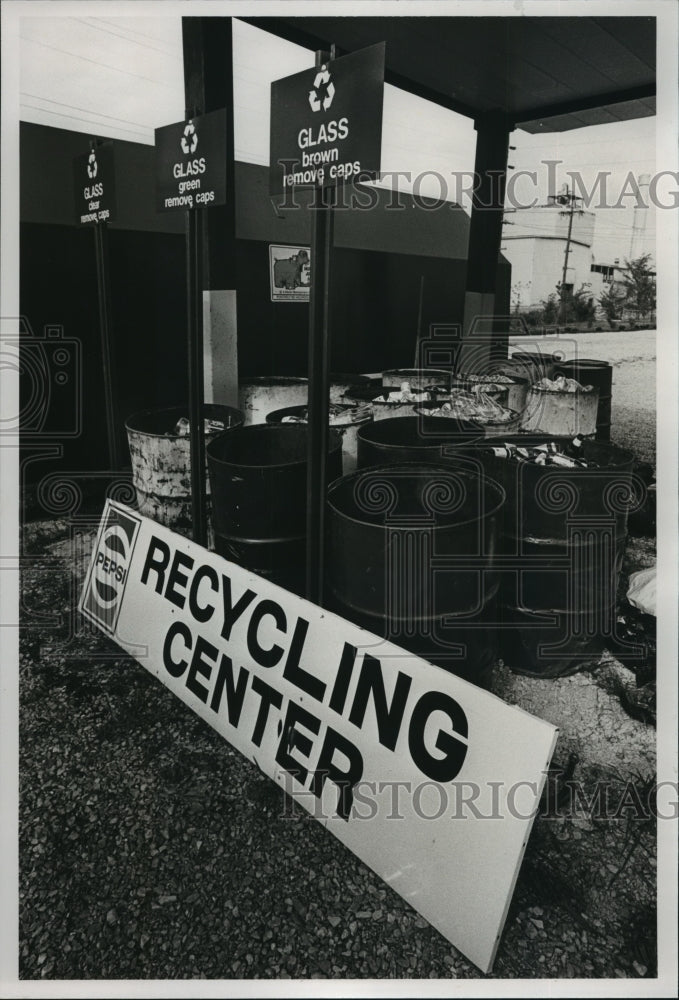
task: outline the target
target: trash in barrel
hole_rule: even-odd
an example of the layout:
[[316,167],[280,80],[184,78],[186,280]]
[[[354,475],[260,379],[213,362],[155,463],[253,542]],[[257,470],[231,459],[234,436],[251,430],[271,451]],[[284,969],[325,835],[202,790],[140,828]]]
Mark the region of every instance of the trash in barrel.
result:
[[[136,491],[139,512],[190,538],[192,531],[191,470],[188,406],[174,407],[142,411],[129,416],[125,422],[131,459],[133,484]],[[204,404],[203,411],[206,441],[242,425],[244,421],[243,413],[231,407],[214,404]],[[207,479],[206,487],[209,514],[210,483]]]
[[343,401],[353,403],[372,403],[375,421],[397,417],[411,416],[413,404],[419,402],[430,401],[436,398],[437,393],[444,393],[448,390],[443,386],[434,386],[416,391],[412,389],[408,383],[404,382],[400,387],[396,388],[384,385],[362,385],[350,387],[344,394]]
[[628,513],[635,503],[631,452],[606,443],[589,440],[553,439],[519,435],[479,451],[488,473],[502,485],[508,498],[503,511],[500,550],[502,561],[500,597],[502,607],[499,639],[501,654],[513,671],[550,678],[576,672],[599,658],[604,647],[614,641],[616,591],[624,553]]
[[[307,448],[308,426],[300,424],[283,425],[259,424],[241,428],[213,439],[206,448],[212,488],[216,551],[226,558],[298,594],[303,594],[305,586],[306,522],[307,500]],[[341,435],[331,427],[329,433],[328,456],[328,482],[341,476]]]
[[596,426],[598,403],[598,389],[592,385],[583,386],[574,380],[559,376],[552,380],[544,378],[529,387],[525,407],[520,419],[520,429],[529,432],[560,436],[595,435]]
[[[342,437],[342,459],[343,473],[347,474],[355,470],[357,463],[357,435],[360,428],[373,421],[373,412],[371,404],[335,404],[331,402],[329,408],[329,423]],[[297,406],[276,410],[266,416],[267,423],[275,424],[296,423],[306,424],[308,420],[308,406]]]
[[433,385],[441,386],[446,390],[451,387],[452,371],[445,369],[416,369],[393,369],[382,372],[382,385],[392,390],[400,388],[406,381],[412,391],[422,391]]
[[417,655],[479,685],[487,687],[496,652],[493,624],[497,583],[494,567],[498,515],[505,497],[502,488],[485,476],[448,466],[409,464],[362,469],[333,483],[328,492],[326,569],[328,584],[326,598],[330,609],[378,636],[386,638]]
[[[479,433],[486,437],[493,437],[499,434],[511,434],[519,429],[520,414],[499,403],[497,394],[487,392],[485,388],[477,385],[473,391],[454,388],[448,396],[440,396],[435,403],[422,403],[415,407],[415,412],[429,420],[452,420],[463,421],[479,429]],[[442,429],[446,424],[440,423]]]

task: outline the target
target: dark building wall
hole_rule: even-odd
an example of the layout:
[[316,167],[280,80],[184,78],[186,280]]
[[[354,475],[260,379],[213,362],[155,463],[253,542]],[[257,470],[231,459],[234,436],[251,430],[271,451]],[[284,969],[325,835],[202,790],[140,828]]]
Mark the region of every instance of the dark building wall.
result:
[[[332,369],[344,371],[371,371],[413,365],[421,281],[424,277],[422,327],[425,333],[431,323],[462,323],[469,221],[463,211],[447,202],[429,211],[402,195],[403,209],[391,208],[392,193],[378,192],[378,204],[369,211],[338,209],[335,214],[335,245],[332,284]],[[64,439],[60,469],[103,469],[107,465],[102,366],[93,232],[74,223],[73,158],[90,148],[87,135],[33,125],[21,124],[21,309],[38,338],[46,324],[63,325],[64,335],[79,344],[83,374],[81,401],[82,435]],[[134,143],[114,142],[118,217],[108,227],[119,427],[123,455],[126,447],[122,420],[134,410],[180,402],[186,398],[185,222],[182,213],[157,214],[154,209],[154,147]],[[309,244],[309,212],[303,208],[275,210],[269,197],[267,167],[236,163],[239,374],[306,374],[308,306],[270,301],[269,244]],[[500,310],[509,311],[508,266],[502,265]],[[62,427],[64,418],[48,407],[45,429]],[[215,287],[232,287],[233,275],[216,276]],[[24,386],[24,400],[31,398],[31,385]],[[46,469],[42,461],[30,474]],[[24,434],[24,445],[36,438]]]

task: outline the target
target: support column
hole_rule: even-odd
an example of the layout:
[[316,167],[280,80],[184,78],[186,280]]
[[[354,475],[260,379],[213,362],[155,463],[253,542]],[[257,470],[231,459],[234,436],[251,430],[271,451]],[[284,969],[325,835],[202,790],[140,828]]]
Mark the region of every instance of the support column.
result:
[[483,370],[491,357],[507,357],[508,319],[496,316],[495,299],[502,230],[509,137],[512,125],[502,112],[490,112],[476,119],[477,141],[475,163],[475,187],[470,225],[467,278],[463,324],[463,339],[458,360],[458,368],[465,371]]
[[205,371],[205,401],[234,406],[238,405],[237,306],[237,291],[235,215],[235,174],[233,88],[233,46],[232,19],[228,17],[184,17],[182,21],[186,107],[195,109],[195,114],[205,114],[221,108],[226,108],[226,205],[209,208],[205,213],[203,244],[204,273],[203,304]]

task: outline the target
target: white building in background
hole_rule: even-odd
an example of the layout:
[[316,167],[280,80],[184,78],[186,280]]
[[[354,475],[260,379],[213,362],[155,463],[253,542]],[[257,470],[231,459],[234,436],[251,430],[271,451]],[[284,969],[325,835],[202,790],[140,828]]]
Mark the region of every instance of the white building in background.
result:
[[507,209],[505,213],[502,246],[502,252],[512,265],[512,307],[522,311],[537,307],[553,293],[557,293],[557,287],[562,281],[567,244],[568,254],[565,286],[575,292],[591,283],[592,247],[595,224],[595,214],[578,208],[576,203],[572,204],[568,195],[550,196],[547,204],[523,209]]

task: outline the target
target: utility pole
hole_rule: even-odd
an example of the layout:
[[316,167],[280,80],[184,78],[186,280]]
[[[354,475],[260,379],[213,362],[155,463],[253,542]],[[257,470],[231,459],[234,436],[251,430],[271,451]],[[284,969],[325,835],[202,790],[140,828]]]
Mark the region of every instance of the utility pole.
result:
[[[577,202],[581,200],[579,196],[575,196],[568,186],[560,195],[554,196],[556,202],[561,205],[568,204],[568,209],[559,213],[561,215],[569,215],[568,229],[564,257],[560,295],[561,302],[564,303],[568,264],[572,235],[573,217],[576,210],[575,206]],[[579,214],[582,214],[582,210],[578,209]]]

